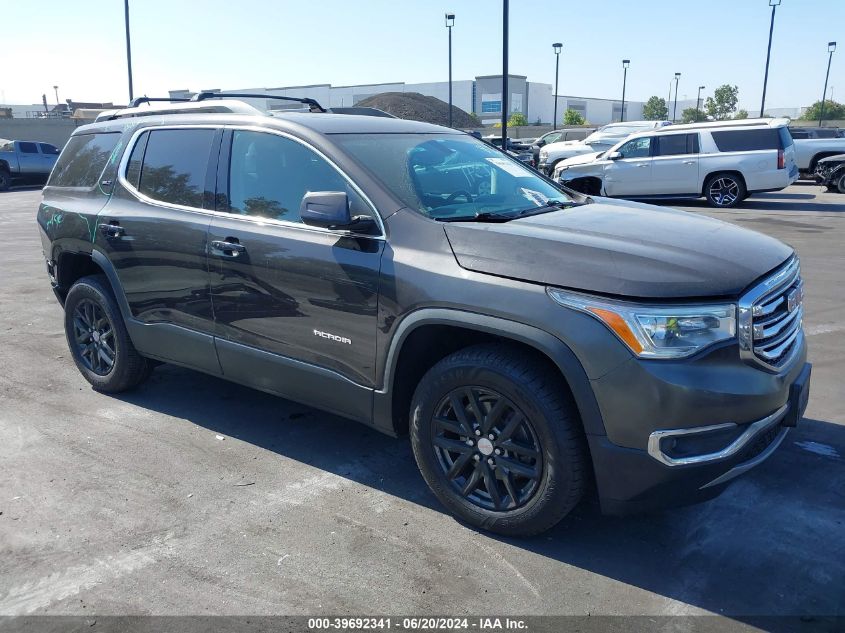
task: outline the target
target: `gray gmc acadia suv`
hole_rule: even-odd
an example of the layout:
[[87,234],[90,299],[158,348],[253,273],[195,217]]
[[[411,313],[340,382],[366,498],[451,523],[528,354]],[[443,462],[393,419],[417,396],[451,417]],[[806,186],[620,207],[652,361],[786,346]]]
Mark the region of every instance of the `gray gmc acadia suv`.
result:
[[160,361],[181,365],[287,398],[363,423],[395,437],[409,433],[417,463],[432,491],[449,510],[469,524],[504,534],[527,535],[552,527],[592,489],[606,513],[620,513],[688,503],[717,495],[731,479],[768,458],[805,411],[811,374],[802,327],[803,284],[794,250],[772,238],[707,217],[630,202],[588,197],[563,188],[465,132],[392,118],[327,113],[307,99],[311,112],[262,112],[242,101],[199,94],[193,103],[138,106],[101,115],[96,123],[75,129],[45,187],[37,216],[49,278],[65,310],[67,341],[79,371],[98,391],[116,392],[135,387]]

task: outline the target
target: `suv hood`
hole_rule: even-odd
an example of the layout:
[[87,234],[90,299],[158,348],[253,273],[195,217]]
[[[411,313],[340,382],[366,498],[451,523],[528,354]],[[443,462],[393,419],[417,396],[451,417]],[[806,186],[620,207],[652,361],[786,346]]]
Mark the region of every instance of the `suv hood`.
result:
[[753,282],[786,261],[794,253],[791,248],[768,236],[696,214],[631,202],[597,198],[595,203],[500,223],[448,223],[444,228],[459,265],[468,270],[588,292],[634,298],[669,299],[737,296]]
[[572,166],[591,163],[598,159],[599,156],[604,153],[604,151],[600,151],[587,154],[583,154],[573,157],[565,159],[559,163],[559,166]]

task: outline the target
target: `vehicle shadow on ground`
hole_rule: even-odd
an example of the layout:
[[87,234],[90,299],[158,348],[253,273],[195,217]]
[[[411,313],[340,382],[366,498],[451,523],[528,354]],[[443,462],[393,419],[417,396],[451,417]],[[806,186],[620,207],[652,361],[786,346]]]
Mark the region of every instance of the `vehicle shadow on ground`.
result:
[[[841,213],[845,212],[845,195],[835,194],[830,195],[841,195],[841,202],[835,199],[830,202],[808,202],[808,200],[818,200],[816,193],[762,193],[756,194],[742,202],[738,206],[728,209],[719,209],[710,207],[705,199],[687,200],[658,200],[649,202],[658,206],[693,208],[714,212],[723,211],[733,212],[752,211],[789,211],[798,213],[809,212],[822,212]],[[821,187],[817,193],[824,193]]]
[[[553,530],[536,537],[522,539],[488,536],[504,543],[704,610],[733,616],[778,615],[845,615],[845,440],[845,425],[805,418],[769,460],[733,484],[721,497],[703,504],[646,515],[621,518],[601,517],[594,502],[584,502]],[[120,400],[192,422],[215,433],[231,437],[444,513],[418,473],[407,439],[394,439],[350,421],[212,377],[166,365],[155,370],[152,379],[137,390],[120,396]],[[764,627],[779,631],[775,622]]]

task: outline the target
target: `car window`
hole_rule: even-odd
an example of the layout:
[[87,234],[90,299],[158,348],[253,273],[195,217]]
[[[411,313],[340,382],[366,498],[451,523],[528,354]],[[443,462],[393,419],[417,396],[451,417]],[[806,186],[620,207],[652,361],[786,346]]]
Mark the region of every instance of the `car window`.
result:
[[58,148],[53,145],[44,143],[39,143],[39,146],[43,154],[56,155],[60,153]]
[[208,162],[215,131],[211,129],[172,129],[150,131],[141,169],[138,190],[143,194],[157,201],[183,206],[202,208]]
[[543,137],[543,141],[547,144],[550,144],[561,140],[562,132],[554,132],[548,134]]
[[643,137],[629,140],[621,146],[618,151],[622,154],[622,158],[642,158],[650,156],[651,148],[651,143],[652,137]]
[[96,186],[102,173],[120,138],[120,133],[81,134],[71,137],[61,154],[52,172],[47,186],[66,187],[77,187],[92,188]]
[[790,128],[791,136],[795,139],[805,139],[810,138],[809,131],[794,128]]
[[351,215],[373,215],[373,211],[337,170],[316,152],[299,142],[276,134],[237,130],[233,134],[230,162],[229,195],[230,212],[294,222],[301,222],[299,213],[301,202],[307,192],[330,191],[345,191],[349,197]]
[[719,150],[723,152],[785,149],[778,128],[764,128],[762,129],[744,129],[717,131],[711,133],[714,141]]
[[657,140],[656,156],[668,156],[698,153],[699,149],[698,144],[698,134],[673,134],[671,135],[661,135]]
[[126,179],[133,187],[138,188],[144,154],[149,136],[149,132],[144,132],[138,139],[134,146],[127,165],[125,176]]
[[22,153],[38,153],[38,151],[36,143],[28,142],[19,142],[19,151]]

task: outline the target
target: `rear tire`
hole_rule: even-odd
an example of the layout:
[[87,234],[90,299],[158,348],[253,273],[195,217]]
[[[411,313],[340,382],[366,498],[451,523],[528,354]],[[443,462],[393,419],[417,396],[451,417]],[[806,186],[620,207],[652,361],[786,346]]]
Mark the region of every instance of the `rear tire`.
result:
[[0,169],[0,192],[8,191],[11,186],[11,176],[9,172],[4,169]]
[[438,499],[455,515],[473,526],[506,535],[532,535],[551,528],[575,507],[585,491],[588,469],[587,447],[577,412],[556,369],[532,358],[519,348],[500,344],[484,344],[461,350],[443,359],[427,372],[416,389],[411,406],[411,438],[414,454],[422,475]]
[[835,183],[835,188],[834,190],[841,194],[845,194],[845,171],[843,173],[837,176]]
[[740,176],[730,173],[716,173],[708,178],[705,184],[703,193],[709,205],[716,208],[732,208],[738,205],[747,196],[747,192],[744,181]]
[[118,393],[135,387],[148,377],[152,366],[134,347],[126,329],[123,319],[106,278],[102,274],[81,278],[70,288],[65,303],[65,330],[69,348],[79,371],[96,390],[109,393]]

